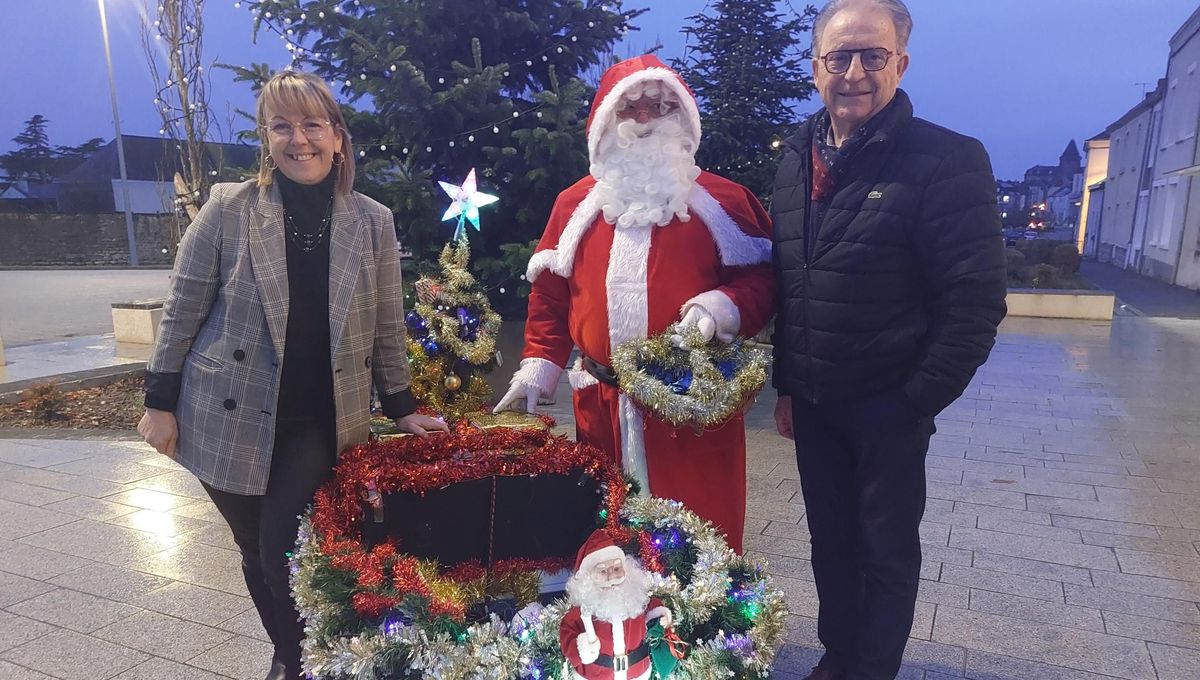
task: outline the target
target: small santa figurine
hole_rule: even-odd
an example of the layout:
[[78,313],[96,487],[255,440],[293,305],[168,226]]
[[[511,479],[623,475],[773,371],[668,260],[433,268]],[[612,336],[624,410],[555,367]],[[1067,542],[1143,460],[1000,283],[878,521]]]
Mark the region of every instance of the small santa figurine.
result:
[[744,420],[740,414],[701,436],[646,415],[620,389],[609,358],[614,346],[662,333],[675,322],[696,327],[704,338],[727,342],[759,333],[774,312],[770,219],[750,189],[696,167],[695,156],[701,137],[699,107],[682,78],[651,54],[612,65],[602,78],[586,128],[591,173],[560,194],[525,275],[531,284],[523,359],[496,411],[524,407],[533,412],[539,400],[552,397],[574,347],[582,353],[568,375],[573,391],[578,440],[607,452],[649,495],[677,500],[722,530],[734,551],[742,550],[746,499],[746,454]]
[[664,629],[671,626],[673,619],[671,612],[659,599],[651,597],[649,573],[623,552],[603,530],[596,530],[580,549],[574,573],[567,584],[568,597],[572,607],[563,618],[560,628],[560,645],[577,678],[588,680],[642,680],[650,676],[652,667],[647,631],[655,618]]

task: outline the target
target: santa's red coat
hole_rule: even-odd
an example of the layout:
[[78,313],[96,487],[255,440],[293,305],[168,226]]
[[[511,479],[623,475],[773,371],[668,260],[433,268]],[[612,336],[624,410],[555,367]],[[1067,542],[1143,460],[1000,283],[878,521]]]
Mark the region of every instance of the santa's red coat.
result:
[[[770,219],[750,190],[706,171],[699,176],[688,200],[690,219],[659,226],[620,228],[606,222],[591,195],[596,180],[588,176],[560,194],[526,274],[532,283],[523,358],[542,358],[564,368],[575,345],[585,355],[607,366],[613,341],[658,334],[680,319],[682,307],[696,299],[717,318],[718,328],[747,337],[758,334],[773,313],[773,287],[770,266]],[[724,531],[732,548],[741,551],[746,493],[744,419],[736,416],[720,427],[699,435],[689,428],[675,428],[644,413],[640,434],[651,495],[677,500]],[[623,433],[618,390],[573,370],[572,380],[578,440],[612,453],[615,462],[622,463],[622,448],[630,433]]]
[[[597,664],[584,664],[580,658],[577,643],[578,636],[586,632],[580,608],[576,606],[568,610],[560,625],[560,646],[569,663],[578,675],[589,680],[633,680],[648,676],[651,665],[650,656],[630,666],[624,673],[619,673],[610,668]],[[612,622],[592,617],[593,627],[601,646],[600,654],[611,656],[623,655],[640,646],[647,636],[646,616],[642,615],[622,621],[620,628],[621,636],[615,636],[617,630]],[[649,613],[662,606],[662,601],[652,597],[646,609]]]

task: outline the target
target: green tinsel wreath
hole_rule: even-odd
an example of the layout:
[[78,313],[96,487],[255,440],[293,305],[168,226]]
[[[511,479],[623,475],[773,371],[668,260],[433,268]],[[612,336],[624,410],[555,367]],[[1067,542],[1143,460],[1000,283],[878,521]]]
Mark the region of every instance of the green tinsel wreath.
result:
[[[739,338],[729,344],[716,341],[705,343],[696,326],[681,327],[677,323],[655,337],[628,341],[617,346],[610,357],[621,391],[654,416],[676,427],[687,426],[703,429],[720,425],[728,420],[760,391],[765,383],[770,355],[756,344]],[[671,338],[677,335],[683,338],[682,347],[676,347]]]

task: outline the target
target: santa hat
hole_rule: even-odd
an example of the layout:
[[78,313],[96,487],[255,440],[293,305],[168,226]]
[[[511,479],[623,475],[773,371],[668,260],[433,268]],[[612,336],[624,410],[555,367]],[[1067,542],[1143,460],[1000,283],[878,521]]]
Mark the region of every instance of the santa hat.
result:
[[601,138],[615,127],[617,110],[622,97],[640,84],[652,81],[659,81],[679,100],[685,132],[693,143],[693,148],[698,148],[701,132],[699,109],[694,95],[678,74],[653,55],[644,55],[619,62],[609,68],[603,76],[593,102],[587,128],[589,158],[595,161]]
[[595,530],[579,550],[575,566],[576,573],[587,572],[600,563],[615,559],[625,559],[625,554],[604,530]]

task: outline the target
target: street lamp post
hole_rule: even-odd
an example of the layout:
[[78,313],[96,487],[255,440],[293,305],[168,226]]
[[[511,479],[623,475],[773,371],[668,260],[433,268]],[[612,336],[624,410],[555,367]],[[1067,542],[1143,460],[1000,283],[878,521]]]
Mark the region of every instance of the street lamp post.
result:
[[125,156],[121,129],[115,80],[110,48],[105,6],[105,0],[97,0],[98,5],[106,59],[112,104],[115,135],[115,142],[117,147],[119,171],[120,175],[129,250],[129,256],[130,266],[139,266],[136,238],[129,194]]

